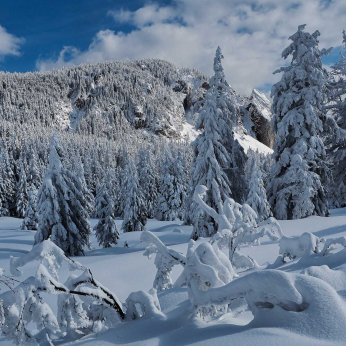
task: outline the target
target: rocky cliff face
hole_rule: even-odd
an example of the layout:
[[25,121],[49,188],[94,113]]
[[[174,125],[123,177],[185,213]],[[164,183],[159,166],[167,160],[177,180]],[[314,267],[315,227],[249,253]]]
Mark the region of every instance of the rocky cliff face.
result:
[[265,95],[258,90],[254,89],[249,97],[245,97],[241,102],[241,116],[244,128],[245,128],[249,135],[253,136],[255,138],[260,142],[273,149],[274,139],[274,135],[272,132],[271,121],[272,117],[271,108],[271,103]]

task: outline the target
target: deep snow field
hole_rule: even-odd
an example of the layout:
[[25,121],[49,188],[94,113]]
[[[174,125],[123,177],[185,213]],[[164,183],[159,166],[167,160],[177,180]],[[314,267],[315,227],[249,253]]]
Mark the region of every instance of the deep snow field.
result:
[[[324,310],[316,325],[305,327],[303,319],[298,318],[296,325],[289,322],[286,329],[284,320],[272,321],[269,327],[264,323],[253,323],[251,312],[241,306],[235,307],[232,312],[217,321],[206,322],[189,316],[189,302],[186,288],[174,288],[160,293],[159,298],[162,311],[167,315],[167,320],[157,320],[145,318],[120,324],[114,329],[99,335],[92,335],[68,344],[71,345],[208,345],[298,345],[345,345],[346,328],[340,328],[337,320],[325,324],[323,320]],[[107,249],[100,249],[93,233],[92,238],[92,248],[85,257],[78,257],[79,262],[91,269],[96,279],[116,294],[123,303],[131,292],[141,290],[148,291],[152,286],[156,271],[154,260],[143,256],[145,245],[139,241],[140,232],[121,234],[118,246]],[[285,236],[296,236],[306,232],[311,232],[317,236],[324,238],[346,236],[346,208],[332,210],[330,218],[310,217],[305,219],[290,221],[279,221]],[[7,217],[0,217],[0,267],[9,275],[9,256],[18,257],[31,250],[35,231],[23,231],[18,228],[23,220]],[[146,228],[159,237],[164,244],[185,255],[191,231],[191,226],[181,226],[181,222],[164,222],[149,220]],[[253,258],[262,266],[275,262],[280,247],[265,237],[259,246],[241,248],[241,252]],[[341,270],[338,275],[330,275],[330,279],[341,297],[340,304],[346,315],[346,303],[342,298],[346,298],[346,276]],[[299,273],[307,267],[321,264],[307,261],[304,265],[301,260],[298,264],[292,262],[282,267],[283,271]],[[34,275],[38,262],[24,266],[23,279],[30,275]],[[346,253],[329,265],[331,269],[346,263]],[[181,273],[181,269],[176,266],[173,270],[173,283]],[[329,311],[329,301],[325,298],[325,311],[333,317],[333,311]],[[304,312],[284,312],[289,319]],[[0,345],[12,345],[8,340],[0,338]],[[172,232],[177,227],[181,229],[182,233]],[[120,229],[122,220],[117,220],[118,229]],[[129,248],[124,247],[125,240],[129,243]],[[92,227],[98,220],[91,220]],[[197,242],[207,241],[207,239],[202,239]],[[340,319],[336,313],[335,319]],[[7,288],[1,287],[2,291]]]

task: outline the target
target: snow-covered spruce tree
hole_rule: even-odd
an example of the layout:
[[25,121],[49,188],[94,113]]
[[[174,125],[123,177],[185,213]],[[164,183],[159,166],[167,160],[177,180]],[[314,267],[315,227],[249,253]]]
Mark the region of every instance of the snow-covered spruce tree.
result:
[[272,216],[271,208],[267,200],[266,190],[263,182],[261,169],[257,166],[255,157],[252,161],[251,170],[251,178],[249,184],[249,192],[248,197],[246,203],[256,212],[257,216],[257,221],[260,222],[267,219]]
[[21,218],[25,217],[28,206],[29,195],[28,190],[26,173],[24,167],[23,163],[22,162],[20,166],[19,179],[16,188],[16,208],[17,216]]
[[119,195],[117,196],[118,198],[116,202],[116,208],[118,216],[123,217],[124,217],[124,214],[126,206],[126,200],[127,192],[129,191],[131,183],[134,167],[131,160],[129,158],[127,153],[122,156],[122,160],[121,167],[123,167],[123,170],[118,167],[117,172],[117,173],[119,177],[119,181],[121,182],[120,191]]
[[11,212],[13,202],[14,192],[14,175],[7,150],[7,146],[4,144],[0,153],[0,199],[2,203],[0,207],[0,216],[9,216]]
[[163,221],[170,221],[183,217],[183,208],[185,200],[187,188],[183,181],[184,175],[180,153],[177,154],[175,159],[171,158],[168,152],[166,150],[164,161],[162,167],[159,188],[159,194],[157,210],[157,219]]
[[25,217],[21,225],[21,229],[26,230],[37,230],[38,228],[38,220],[36,202],[37,195],[37,191],[33,189],[31,189],[28,194],[28,206],[26,210]]
[[221,115],[227,125],[222,128],[221,136],[224,144],[229,154],[231,159],[228,163],[228,167],[225,167],[225,172],[230,182],[232,198],[238,203],[242,203],[245,201],[247,193],[247,188],[245,172],[245,168],[247,157],[242,146],[235,140],[233,131],[238,125],[240,121],[239,112],[239,108],[237,103],[236,94],[233,88],[227,82],[222,64],[223,55],[220,47],[218,46],[214,60],[214,75],[210,80],[210,87],[217,89],[216,105],[221,111]]
[[99,190],[97,198],[97,209],[96,213],[100,219],[98,223],[94,228],[99,245],[101,245],[105,248],[111,247],[112,244],[116,245],[119,238],[119,233],[116,226],[114,214],[113,209],[113,204],[112,200],[109,195],[105,182],[104,181]]
[[28,190],[28,204],[25,215],[24,219],[21,225],[21,229],[26,230],[38,230],[38,222],[37,207],[36,203],[38,190],[40,186],[41,179],[40,175],[39,166],[35,150],[31,148],[31,152],[29,162],[28,170],[26,178]]
[[329,131],[327,137],[328,151],[328,155],[333,161],[332,169],[333,179],[329,188],[328,198],[332,206],[337,207],[342,207],[346,206],[346,187],[344,183],[346,178],[345,174],[346,166],[346,138],[345,134],[346,128],[346,55],[346,34],[344,30],[343,35],[343,40],[344,52],[340,52],[340,58],[335,64],[331,66],[331,79],[330,83],[331,87],[328,106],[327,104],[326,109],[331,110],[332,125],[332,131]]
[[[206,94],[205,103],[200,113],[197,127],[204,130],[193,143],[195,158],[193,164],[191,186],[204,185],[209,189],[205,199],[206,203],[214,209],[219,211],[221,207],[223,198],[231,195],[229,180],[223,169],[230,160],[230,156],[222,142],[222,129],[226,124],[220,116],[221,110],[216,107],[215,100],[217,96],[217,92],[214,88],[210,88]],[[206,237],[212,236],[217,230],[217,225],[211,217],[203,212],[195,202],[192,202],[190,207],[191,219],[193,223],[193,229],[192,238],[196,239],[201,236]]]
[[58,135],[56,133],[52,136],[50,145],[49,166],[38,194],[37,202],[39,219],[38,226],[38,230],[35,236],[35,245],[45,240],[49,239],[61,248],[67,255],[76,256],[84,255],[84,248],[90,246],[89,241],[89,236],[91,232],[91,228],[87,217],[86,204],[79,179],[72,173],[64,169],[61,161],[63,156],[63,152]]
[[33,148],[29,149],[31,150],[29,161],[29,165],[27,175],[27,184],[29,189],[34,189],[38,190],[41,184],[41,180],[42,180],[40,171],[39,167],[39,163],[37,157],[36,150]]
[[328,211],[323,183],[327,179],[328,171],[325,160],[325,149],[321,137],[325,115],[323,111],[323,102],[325,98],[326,86],[328,75],[326,70],[322,66],[321,57],[331,50],[318,50],[318,30],[312,34],[304,32],[305,25],[300,25],[297,32],[289,38],[293,42],[282,52],[282,57],[286,59],[291,54],[293,58],[290,65],[279,69],[273,73],[284,72],[281,81],[272,86],[273,108],[273,126],[275,134],[274,157],[275,161],[272,179],[269,189],[269,201],[272,206],[275,217],[279,219],[294,219],[306,217],[315,214],[323,216],[327,215]]
[[175,214],[176,218],[183,219],[185,209],[188,186],[188,182],[187,175],[185,171],[186,167],[186,162],[184,162],[183,152],[179,149],[174,155],[175,157],[173,163],[172,169],[173,173],[174,193],[172,196],[170,203]]
[[79,179],[86,204],[85,207],[89,217],[92,215],[93,211],[94,199],[92,194],[88,188],[85,178],[84,171],[84,167],[82,163],[81,163],[78,168],[77,177]]
[[139,179],[139,184],[141,188],[145,201],[145,208],[148,218],[155,218],[156,207],[158,199],[158,191],[157,187],[158,183],[158,177],[157,177],[153,161],[151,155],[150,149],[149,145],[146,149],[142,149],[138,151],[137,158],[137,163]]
[[145,226],[147,222],[147,218],[145,208],[144,196],[143,195],[139,185],[138,173],[136,168],[132,162],[130,162],[127,167],[126,171],[128,175],[128,180],[126,185],[127,189],[123,197],[125,201],[124,219],[122,224],[122,228],[124,232],[140,231],[145,231]]
[[[341,128],[346,129],[346,58],[343,52],[340,52],[340,58],[335,64],[331,66],[331,74],[333,78],[332,85],[331,99],[332,103],[328,108],[331,108],[333,110],[333,114],[336,121]],[[343,30],[343,46],[346,53],[346,32]]]
[[190,194],[187,204],[187,210],[185,220],[187,222],[191,221],[194,226],[192,238],[196,239],[201,236],[205,237],[212,236],[217,230],[217,225],[211,217],[202,212],[198,205],[193,201],[192,197],[196,186],[201,185],[206,185],[208,190],[205,201],[208,205],[217,211],[220,211],[224,198],[231,196],[230,181],[225,171],[234,169],[237,165],[231,160],[234,158],[233,145],[238,143],[234,140],[232,128],[235,124],[236,118],[236,106],[233,100],[230,88],[225,84],[225,80],[221,63],[222,54],[220,49],[218,48],[214,62],[214,66],[215,76],[211,78],[210,87],[205,96],[204,104],[199,114],[199,118],[196,127],[203,131],[193,143],[194,157],[190,186]]

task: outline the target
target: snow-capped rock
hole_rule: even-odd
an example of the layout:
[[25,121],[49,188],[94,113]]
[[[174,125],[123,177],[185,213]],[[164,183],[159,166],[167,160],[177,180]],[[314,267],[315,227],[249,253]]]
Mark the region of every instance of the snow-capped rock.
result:
[[250,135],[268,147],[273,148],[274,137],[270,123],[272,118],[271,107],[271,103],[268,99],[264,93],[262,93],[255,88],[249,98],[245,97],[243,100],[243,104],[241,108],[241,113],[243,125],[247,131],[249,135]]

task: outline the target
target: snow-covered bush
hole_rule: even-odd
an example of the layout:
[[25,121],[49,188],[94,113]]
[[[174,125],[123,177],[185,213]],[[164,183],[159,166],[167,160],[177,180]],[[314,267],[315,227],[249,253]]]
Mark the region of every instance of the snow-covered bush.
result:
[[159,292],[166,289],[172,288],[173,286],[171,278],[171,272],[174,265],[185,265],[186,259],[183,255],[167,247],[152,233],[148,231],[146,231],[141,234],[140,240],[148,244],[145,250],[144,255],[150,259],[153,254],[156,254],[155,259],[155,265],[157,269],[157,272],[154,280],[153,287],[155,289]]
[[311,233],[305,232],[301,236],[297,237],[287,237],[285,236],[280,239],[279,244],[279,254],[282,256],[283,262],[287,256],[290,259],[300,258],[300,257],[313,255],[311,254],[315,253],[319,253],[319,243],[324,242],[324,238],[321,239]]
[[[29,277],[12,289],[0,295],[4,308],[4,315],[2,329],[4,335],[20,345],[38,345],[45,340],[74,337],[81,337],[84,333],[89,333],[113,326],[125,317],[124,309],[121,303],[114,294],[95,280],[90,270],[78,263],[65,256],[64,251],[48,239],[34,246],[30,252],[18,258],[11,258],[10,268],[12,275],[18,278],[21,274],[20,268],[33,261],[39,261],[36,275]],[[70,276],[64,284],[59,281],[59,269],[64,264],[68,264],[70,271],[80,270],[82,274]],[[58,294],[58,310],[56,316],[50,307],[44,301],[43,293]]]
[[149,289],[149,293],[143,292],[145,291],[132,292],[129,296],[126,301],[127,310],[126,312],[127,318],[133,319],[137,319],[141,317],[154,318],[162,319],[166,319],[166,316],[161,311],[160,303],[159,302],[155,288]]
[[196,286],[199,290],[206,291],[213,287],[220,287],[232,281],[237,275],[234,270],[231,263],[226,255],[217,248],[213,248],[212,245],[206,242],[196,246],[195,242],[191,239],[188,247],[184,269],[174,285],[177,287],[180,286],[187,286],[190,300],[196,314],[204,318],[217,316],[223,313],[227,310],[227,305],[223,306],[219,304],[213,305],[209,307],[200,306],[196,309],[196,303],[194,294]]
[[320,253],[322,256],[326,256],[330,254],[333,249],[332,245],[340,245],[344,247],[345,249],[346,245],[346,237],[342,236],[344,237],[332,238],[331,238],[324,240],[324,244],[323,248],[320,252]]
[[282,235],[281,227],[273,217],[258,223],[258,216],[254,210],[247,204],[240,205],[229,198],[226,199],[223,205],[220,213],[218,213],[204,202],[203,197],[207,189],[205,186],[197,186],[195,190],[194,199],[203,209],[207,213],[212,217],[219,226],[219,231],[212,237],[210,243],[215,244],[220,248],[225,247],[229,247],[229,259],[233,264],[233,258],[236,251],[243,245],[259,244],[259,239],[266,235],[273,241],[278,241]]
[[306,232],[301,235],[296,237],[288,237],[284,236],[280,239],[279,244],[279,256],[277,260],[278,264],[280,261],[285,262],[286,257],[291,260],[302,258],[307,258],[316,255],[320,257],[331,255],[334,249],[332,245],[339,245],[345,248],[346,246],[346,237],[331,238],[327,239],[318,237],[311,233]]

